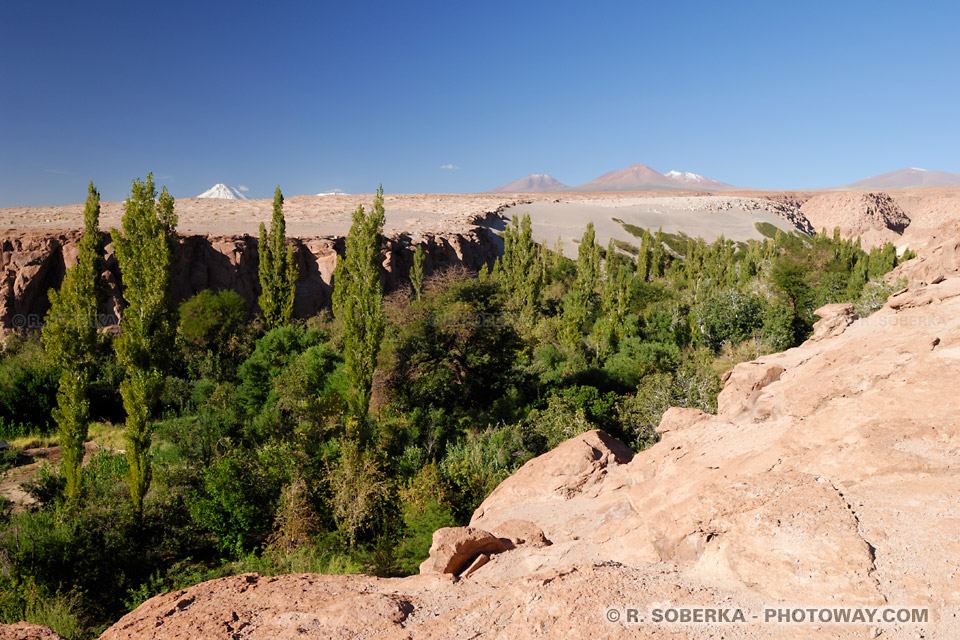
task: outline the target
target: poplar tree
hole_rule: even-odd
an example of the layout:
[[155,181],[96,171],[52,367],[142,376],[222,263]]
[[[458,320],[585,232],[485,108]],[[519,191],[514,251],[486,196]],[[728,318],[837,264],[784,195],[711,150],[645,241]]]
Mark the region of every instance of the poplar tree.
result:
[[544,281],[544,266],[539,248],[532,238],[532,228],[529,214],[525,214],[520,222],[515,216],[504,234],[504,253],[501,265],[502,269],[501,274],[513,307],[519,311],[521,322],[527,328],[532,327],[536,320],[536,311]]
[[651,253],[651,261],[649,275],[649,281],[663,276],[665,272],[665,263],[667,255],[663,242],[663,233],[661,227],[655,234],[653,240],[653,245]]
[[61,469],[66,481],[66,492],[71,503],[79,498],[82,487],[82,466],[84,447],[90,421],[90,406],[88,391],[94,375],[94,361],[98,336],[98,310],[105,292],[102,276],[103,256],[99,226],[100,204],[99,194],[91,181],[84,213],[84,233],[80,241],[77,263],[67,270],[59,290],[49,292],[50,308],[46,316],[41,338],[48,356],[61,370],[57,395],[57,406],[53,411],[53,417],[58,426],[61,455]]
[[643,281],[648,281],[651,269],[653,238],[647,229],[644,229],[641,235],[640,247],[637,258],[637,276]]
[[603,270],[604,274],[600,299],[600,311],[599,318],[594,328],[595,337],[597,344],[598,356],[602,356],[608,348],[615,349],[620,341],[626,336],[627,322],[632,304],[632,281],[635,276],[631,267],[624,265],[617,266],[615,243],[611,237]]
[[382,300],[383,294],[379,271],[381,259],[382,234],[385,217],[382,185],[377,191],[372,211],[366,212],[361,204],[353,214],[351,228],[347,237],[344,258],[338,262],[335,272],[333,301],[334,313],[343,322],[343,351],[345,371],[353,392],[352,408],[356,416],[361,417],[368,413],[374,371],[385,328],[385,321]]
[[259,304],[267,328],[271,329],[287,324],[292,317],[298,269],[294,261],[293,248],[287,245],[285,231],[285,219],[283,213],[284,198],[278,185],[275,191],[273,206],[273,214],[268,235],[265,225],[261,222],[259,228],[259,278],[261,289]]
[[164,186],[157,201],[152,174],[148,175],[145,183],[136,178],[125,204],[121,231],[113,229],[111,233],[124,287],[124,297],[127,305],[122,314],[120,332],[114,343],[118,361],[125,371],[120,386],[123,405],[126,412],[125,436],[127,441],[126,455],[129,467],[126,478],[132,502],[137,514],[142,516],[143,501],[151,482],[150,448],[151,432],[148,420],[150,412],[158,401],[173,348],[175,325],[172,313],[171,294],[171,274],[177,219],[174,213],[174,201]]
[[578,248],[577,276],[570,293],[565,296],[563,301],[561,341],[565,347],[572,350],[579,346],[582,332],[585,326],[596,311],[597,302],[596,297],[600,278],[601,250],[595,239],[594,225],[591,221],[587,226]]
[[424,264],[425,256],[422,245],[417,245],[413,258],[413,264],[410,273],[410,279],[416,300],[421,298],[424,279]]

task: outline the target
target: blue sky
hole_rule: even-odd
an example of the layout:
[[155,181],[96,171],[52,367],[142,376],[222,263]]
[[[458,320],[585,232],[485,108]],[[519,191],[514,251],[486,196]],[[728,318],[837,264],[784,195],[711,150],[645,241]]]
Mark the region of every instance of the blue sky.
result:
[[107,200],[123,199],[132,179],[150,172],[177,197],[193,196],[217,182],[247,186],[250,197],[268,197],[279,183],[287,196],[335,189],[368,193],[381,181],[388,192],[462,192],[486,190],[538,171],[573,185],[640,161],[660,170],[689,170],[734,184],[767,188],[808,188],[835,185],[906,166],[960,172],[960,48],[956,35],[960,6],[952,2],[526,2],[240,2],[3,2],[0,6],[0,207],[81,202],[91,178]]

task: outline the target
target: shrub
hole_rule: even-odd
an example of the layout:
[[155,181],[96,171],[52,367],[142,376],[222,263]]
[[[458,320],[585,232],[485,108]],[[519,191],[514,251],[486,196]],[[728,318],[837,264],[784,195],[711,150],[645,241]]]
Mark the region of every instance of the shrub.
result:
[[697,323],[702,343],[717,352],[726,341],[736,344],[749,338],[762,327],[764,303],[758,296],[733,289],[727,289],[711,296],[696,308]]
[[245,302],[235,291],[226,290],[215,293],[205,289],[183,303],[179,309],[178,333],[188,368],[196,375],[221,379],[232,375],[236,360],[243,347],[241,342],[242,324],[246,315]]

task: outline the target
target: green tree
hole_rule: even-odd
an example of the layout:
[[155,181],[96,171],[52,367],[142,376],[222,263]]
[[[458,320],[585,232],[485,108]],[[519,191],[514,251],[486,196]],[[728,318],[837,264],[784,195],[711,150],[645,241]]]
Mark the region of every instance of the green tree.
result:
[[124,287],[124,295],[127,305],[122,314],[120,334],[114,342],[118,361],[125,371],[120,389],[126,416],[125,434],[128,444],[126,453],[129,466],[127,481],[132,502],[137,513],[142,514],[143,500],[151,482],[149,413],[159,398],[173,348],[176,323],[173,317],[171,299],[171,269],[176,236],[177,217],[174,213],[174,201],[164,186],[158,200],[151,173],[145,182],[136,179],[125,205],[121,231],[111,230]]
[[416,300],[421,298],[424,280],[424,264],[425,256],[422,245],[417,245],[413,258],[413,264],[410,273],[410,279]]
[[265,225],[261,222],[259,229],[259,277],[261,288],[259,303],[267,328],[271,329],[288,323],[292,317],[294,304],[296,281],[299,275],[294,259],[292,246],[287,245],[285,231],[285,219],[283,213],[284,198],[278,185],[275,191],[273,206],[273,215],[268,236]]
[[565,347],[571,350],[578,348],[584,328],[595,313],[597,305],[597,292],[600,280],[601,250],[595,239],[594,225],[591,221],[587,226],[578,249],[577,276],[572,289],[564,298],[563,303],[561,341]]
[[599,355],[605,354],[608,349],[616,350],[618,342],[626,337],[628,320],[633,303],[633,285],[634,272],[631,267],[618,263],[613,239],[611,239],[607,252],[607,257],[604,264],[604,276],[600,300],[600,316],[593,329]]
[[529,329],[535,324],[538,304],[544,280],[544,269],[538,245],[533,241],[530,216],[526,213],[520,222],[515,215],[511,224],[504,232],[504,253],[501,263],[503,280],[510,297],[512,307],[519,312],[522,326]]
[[383,295],[379,269],[381,258],[382,233],[385,216],[382,185],[377,191],[373,208],[368,214],[361,204],[353,214],[352,225],[347,237],[344,258],[339,261],[335,272],[333,301],[334,313],[343,323],[343,349],[345,372],[353,390],[352,408],[356,416],[364,416],[368,413],[374,371],[385,329],[385,322],[382,300]]
[[46,317],[42,335],[43,344],[52,362],[60,367],[59,390],[53,416],[59,427],[62,460],[61,469],[66,481],[66,493],[71,502],[79,497],[82,483],[81,469],[90,417],[89,387],[93,376],[98,334],[97,312],[104,295],[102,276],[103,256],[99,226],[100,204],[99,194],[91,181],[89,185],[84,215],[84,234],[80,241],[77,264],[67,270],[59,291],[49,293],[51,305]]

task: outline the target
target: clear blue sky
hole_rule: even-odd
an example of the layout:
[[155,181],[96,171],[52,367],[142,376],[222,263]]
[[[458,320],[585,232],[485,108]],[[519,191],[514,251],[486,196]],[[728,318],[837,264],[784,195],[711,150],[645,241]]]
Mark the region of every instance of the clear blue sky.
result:
[[38,2],[0,2],[0,206],[65,204],[82,201],[91,178],[107,200],[123,199],[133,178],[151,172],[177,197],[193,196],[218,182],[247,186],[250,197],[268,197],[279,183],[287,196],[331,189],[368,193],[381,181],[388,192],[479,192],[542,171],[572,186],[640,161],[660,170],[689,170],[738,185],[771,188],[823,187],[909,166],[960,172],[960,9],[955,2],[394,2]]

